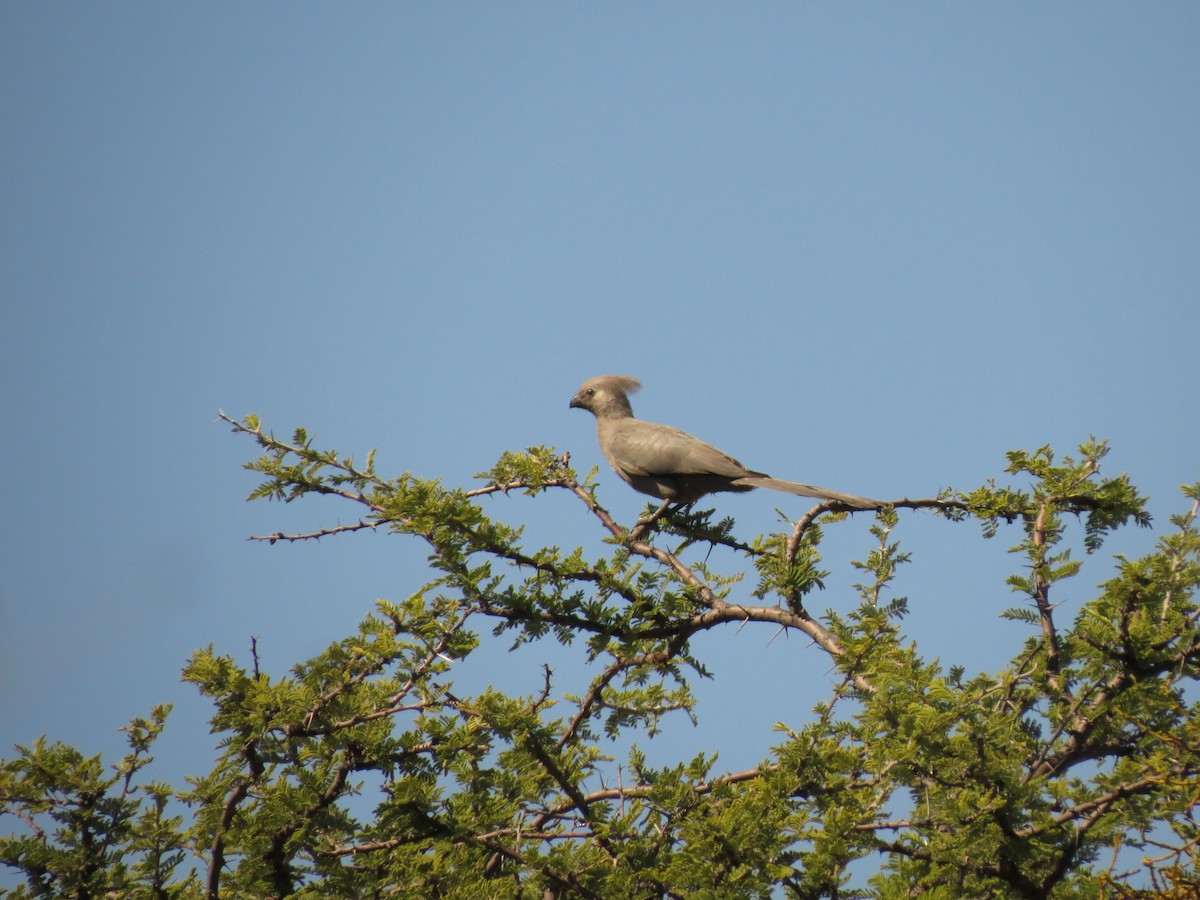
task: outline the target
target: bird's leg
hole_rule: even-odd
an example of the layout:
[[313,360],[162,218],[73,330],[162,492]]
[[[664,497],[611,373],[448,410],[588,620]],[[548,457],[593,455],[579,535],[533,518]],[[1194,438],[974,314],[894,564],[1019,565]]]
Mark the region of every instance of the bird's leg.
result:
[[649,516],[640,517],[635,524],[635,529],[643,529],[659,519],[667,510],[674,501],[667,499]]

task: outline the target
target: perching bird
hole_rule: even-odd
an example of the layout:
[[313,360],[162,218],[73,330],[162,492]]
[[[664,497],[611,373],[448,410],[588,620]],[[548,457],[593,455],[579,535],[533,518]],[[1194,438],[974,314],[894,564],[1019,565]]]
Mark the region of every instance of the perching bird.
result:
[[628,395],[642,387],[637,379],[622,375],[604,375],[585,381],[568,405],[572,408],[584,408],[596,416],[599,448],[616,473],[636,490],[668,502],[687,504],[709,493],[729,491],[742,492],[763,487],[807,497],[838,501],[853,508],[870,509],[884,505],[873,500],[808,485],[777,479],[749,469],[737,460],[709,444],[677,428],[643,421],[634,417]]

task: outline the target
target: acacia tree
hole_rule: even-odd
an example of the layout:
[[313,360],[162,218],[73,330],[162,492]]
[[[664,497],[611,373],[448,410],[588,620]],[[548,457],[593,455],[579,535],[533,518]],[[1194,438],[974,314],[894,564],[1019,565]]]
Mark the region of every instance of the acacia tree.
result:
[[[391,480],[334,452],[316,450],[303,429],[280,441],[251,418],[227,422],[262,448],[249,467],[263,478],[251,497],[293,501],[312,494],[333,495],[362,510],[358,523],[263,540],[299,541],[380,528],[427,544],[432,577],[403,602],[381,602],[352,635],[278,676],[205,648],[194,653],[183,675],[212,701],[221,751],[213,769],[183,789],[145,780],[150,750],[168,715],[162,706],[127,729],[131,752],[110,770],[72,748],[39,740],[3,764],[0,801],[18,825],[0,844],[0,859],[26,876],[11,896],[700,897],[1185,897],[1200,890],[1194,862],[1200,731],[1194,687],[1200,655],[1200,537],[1196,529],[1200,484],[1183,489],[1192,504],[1142,559],[1116,558],[1113,572],[1071,622],[1056,616],[1055,587],[1082,571],[1071,542],[1090,554],[1120,525],[1149,525],[1144,502],[1126,477],[1101,477],[1105,443],[1092,441],[1060,460],[1048,448],[1008,454],[1008,484],[891,503],[873,513],[856,591],[818,614],[813,599],[823,587],[823,531],[863,523],[835,502],[819,503],[782,533],[746,538],[709,510],[677,509],[623,527],[599,504],[594,472],[582,479],[550,448],[505,454],[472,491],[405,474]],[[718,771],[711,752],[655,767],[635,748],[615,778],[608,738],[655,732],[666,715],[698,714],[690,684],[706,670],[691,646],[698,633],[757,624],[802,632],[829,661],[828,698],[748,771]],[[907,603],[889,592],[898,567],[911,561],[895,537],[903,513],[925,507],[953,523],[980,522],[984,537],[1013,536],[1021,563],[1008,582],[1021,601],[1002,615],[1029,624],[1028,637],[999,672],[972,675],[925,659],[901,629]],[[563,695],[547,667],[540,691],[516,697],[497,685],[470,696],[454,685],[454,670],[490,632],[525,643],[553,640],[572,647],[590,673],[585,691]],[[520,529],[483,514],[478,497],[509,492],[566,492],[589,510],[602,540],[573,550],[525,547]]]

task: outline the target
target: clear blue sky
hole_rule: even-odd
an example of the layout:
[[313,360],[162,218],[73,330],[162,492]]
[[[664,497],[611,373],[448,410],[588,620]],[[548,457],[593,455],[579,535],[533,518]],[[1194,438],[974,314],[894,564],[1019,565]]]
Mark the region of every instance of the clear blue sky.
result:
[[[922,496],[999,475],[1006,450],[1049,443],[1066,452],[1091,434],[1112,439],[1109,472],[1126,471],[1150,495],[1157,524],[1186,507],[1175,486],[1199,479],[1196,350],[1200,321],[1200,7],[1194,3],[317,4],[118,4],[7,3],[0,8],[0,266],[5,495],[0,542],[0,753],[44,734],[94,752],[120,749],[119,726],[162,700],[178,704],[161,751],[163,779],[205,768],[212,757],[206,706],[177,676],[190,651],[210,643],[245,660],[250,634],[275,675],[350,631],[378,597],[404,598],[425,579],[422,548],[378,535],[275,548],[245,541],[247,534],[352,521],[357,511],[317,501],[293,507],[244,503],[252,445],[214,422],[217,411],[260,414],[279,433],[304,424],[322,445],[360,454],[377,446],[379,467],[465,484],[505,449],[551,443],[585,469],[599,462],[590,418],[566,403],[585,376],[634,373],[647,384],[635,407],[644,418],[681,425],[771,474],[878,497]],[[995,617],[1009,604],[1007,538],[983,543],[976,528],[908,514],[897,536],[918,555],[897,589],[911,599],[910,635],[944,661],[986,666],[1019,645],[1026,632]],[[827,661],[803,641],[750,629],[705,638],[717,678],[706,690],[699,730],[680,723],[654,745],[666,759],[712,745],[736,714],[740,732],[721,762],[746,766],[765,754],[773,721],[798,722],[827,688]],[[599,547],[592,521],[564,496],[532,504],[519,498],[489,500],[489,511],[530,525],[531,540]],[[831,533],[830,587],[817,606],[850,606],[848,559],[866,554],[868,519]],[[795,499],[754,494],[719,500],[747,535],[774,527],[776,506],[801,514]],[[537,684],[536,654],[508,658],[495,650],[487,676],[503,687]],[[602,501],[627,520],[643,503],[604,468]],[[1063,599],[1084,599],[1109,569],[1087,568]],[[1151,536],[1128,533],[1102,552],[1144,552]]]

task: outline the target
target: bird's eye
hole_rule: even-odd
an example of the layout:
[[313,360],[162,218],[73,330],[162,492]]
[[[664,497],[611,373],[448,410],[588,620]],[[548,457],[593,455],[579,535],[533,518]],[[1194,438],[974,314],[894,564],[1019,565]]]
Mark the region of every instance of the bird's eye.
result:
[[595,391],[594,390],[589,388],[586,392],[586,396],[590,397],[594,396]]

